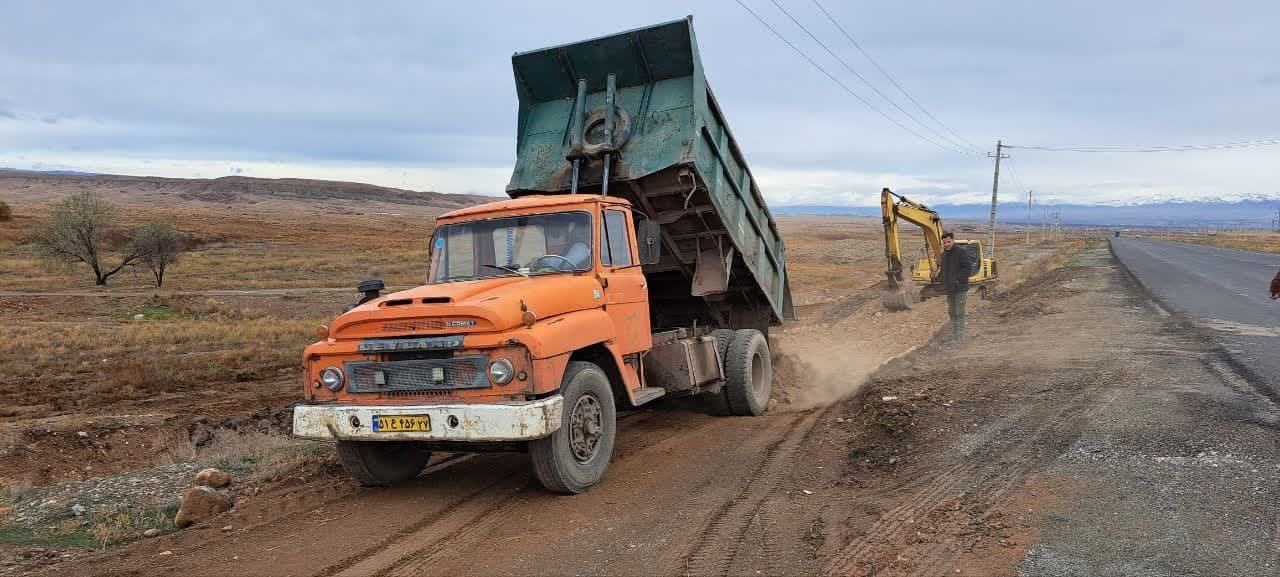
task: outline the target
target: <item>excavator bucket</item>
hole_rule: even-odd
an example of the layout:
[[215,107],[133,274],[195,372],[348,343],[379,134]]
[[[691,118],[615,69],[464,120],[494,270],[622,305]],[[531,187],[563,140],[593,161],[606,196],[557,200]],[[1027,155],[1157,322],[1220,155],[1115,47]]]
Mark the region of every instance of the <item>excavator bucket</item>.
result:
[[913,283],[908,281],[896,283],[896,287],[891,283],[890,287],[882,294],[882,303],[887,310],[895,312],[910,310],[918,299],[916,290]]

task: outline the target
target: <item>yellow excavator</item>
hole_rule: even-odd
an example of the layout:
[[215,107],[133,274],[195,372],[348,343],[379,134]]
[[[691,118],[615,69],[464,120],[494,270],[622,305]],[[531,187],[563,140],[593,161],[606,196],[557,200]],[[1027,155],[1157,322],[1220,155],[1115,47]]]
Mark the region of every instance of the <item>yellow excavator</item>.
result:
[[[924,205],[892,192],[889,188],[883,188],[881,195],[881,202],[885,239],[888,287],[883,298],[884,307],[892,311],[909,310],[915,302],[931,296],[943,294],[940,275],[940,266],[943,249],[942,241],[943,225],[938,214]],[[980,291],[986,292],[989,286],[997,277],[997,268],[995,259],[985,257],[981,242],[976,240],[956,240],[954,250],[962,250],[971,260],[973,273],[970,277],[970,286],[978,286]],[[900,220],[919,226],[923,231],[926,243],[924,253],[912,267],[908,279],[904,268],[898,229]]]

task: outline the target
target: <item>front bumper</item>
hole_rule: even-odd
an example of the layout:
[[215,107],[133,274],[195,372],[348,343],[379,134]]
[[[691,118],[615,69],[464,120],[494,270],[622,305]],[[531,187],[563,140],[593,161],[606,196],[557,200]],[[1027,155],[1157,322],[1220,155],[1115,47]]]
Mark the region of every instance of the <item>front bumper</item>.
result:
[[[547,437],[560,427],[563,401],[561,394],[532,401],[498,403],[407,405],[298,405],[293,410],[293,434],[300,438],[355,440],[521,441]],[[428,415],[431,421],[431,430],[424,432],[376,432],[371,429],[374,415]]]

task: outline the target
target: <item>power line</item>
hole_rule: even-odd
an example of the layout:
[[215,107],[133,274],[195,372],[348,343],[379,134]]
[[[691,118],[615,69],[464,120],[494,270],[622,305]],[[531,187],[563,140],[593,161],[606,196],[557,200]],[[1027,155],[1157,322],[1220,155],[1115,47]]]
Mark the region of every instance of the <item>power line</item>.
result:
[[893,107],[925,129],[929,131],[952,147],[955,147],[955,151],[967,154],[975,154],[977,153],[963,150],[964,146],[921,121],[920,119],[904,109],[853,68],[840,56],[815,35],[776,0],[769,0],[774,6],[833,58],[839,62],[844,68]]
[[1221,143],[1182,145],[1169,145],[1129,147],[1083,146],[1041,146],[1009,145],[1005,147],[1016,149],[1063,152],[1110,153],[1159,152],[1175,152],[1253,148],[1280,145],[1280,137]]
[[[1006,160],[1009,160],[1008,168],[1015,183],[1021,191],[1025,192],[1030,189],[1021,180],[1017,172],[1011,157],[1007,157]],[[1010,148],[1009,146],[1005,146],[1006,148]]]
[[851,44],[884,75],[884,77],[926,115],[947,132],[963,143],[976,150],[981,151],[982,147],[975,145],[951,129],[932,114],[894,79],[884,67],[865,50],[818,0],[812,0],[813,4],[823,13]]
[[847,93],[900,128],[923,141],[946,150],[964,154],[969,154],[944,145],[930,139],[913,130],[887,114],[860,95],[855,92],[815,61],[802,50],[771,26],[746,4],[741,0],[734,0],[776,37],[787,45],[810,64],[821,72]]

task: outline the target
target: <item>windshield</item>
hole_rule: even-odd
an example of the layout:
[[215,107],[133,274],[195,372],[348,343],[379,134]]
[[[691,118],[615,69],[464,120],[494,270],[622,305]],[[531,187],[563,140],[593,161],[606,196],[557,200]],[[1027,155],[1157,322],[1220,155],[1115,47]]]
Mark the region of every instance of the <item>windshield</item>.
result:
[[592,260],[591,215],[586,212],[566,212],[491,219],[446,225],[437,228],[433,239],[428,284],[488,277],[541,274],[589,270]]

